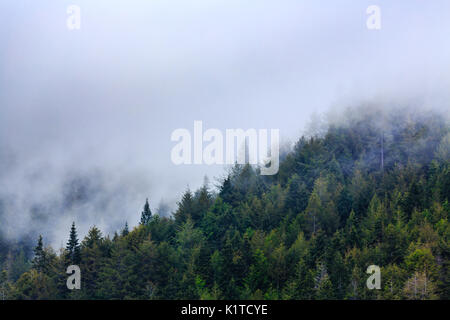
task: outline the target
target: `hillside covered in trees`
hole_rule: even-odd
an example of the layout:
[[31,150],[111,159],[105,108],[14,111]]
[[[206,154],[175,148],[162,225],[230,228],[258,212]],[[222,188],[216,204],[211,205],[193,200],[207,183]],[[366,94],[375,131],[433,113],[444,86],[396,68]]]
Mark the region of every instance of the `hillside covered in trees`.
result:
[[[186,190],[171,218],[152,213],[147,201],[144,207],[141,220],[129,223],[135,226],[129,230],[128,225],[113,235],[105,235],[94,225],[83,239],[78,239],[76,225],[72,225],[66,248],[57,251],[43,245],[44,233],[36,242],[32,253],[9,246],[5,239],[0,239],[0,298],[11,299],[450,299],[450,275],[449,271],[450,241],[450,133],[448,123],[440,114],[431,112],[420,114],[411,109],[384,112],[380,110],[365,111],[350,109],[337,121],[329,124],[324,132],[300,138],[293,149],[283,154],[278,174],[274,176],[260,176],[257,169],[249,165],[235,165],[216,189],[206,185],[195,191]],[[66,286],[66,267],[73,264],[81,266],[81,290],[68,290]],[[366,286],[368,265],[378,265],[381,269],[381,290],[369,290]]]

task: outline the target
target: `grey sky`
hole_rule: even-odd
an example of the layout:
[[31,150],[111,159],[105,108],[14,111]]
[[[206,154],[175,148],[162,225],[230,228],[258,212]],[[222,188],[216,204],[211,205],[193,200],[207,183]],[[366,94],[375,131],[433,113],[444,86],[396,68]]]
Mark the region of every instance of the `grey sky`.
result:
[[[66,236],[72,220],[80,224],[82,236],[90,225],[95,224],[108,232],[126,222],[136,225],[145,197],[149,196],[154,209],[162,198],[173,205],[188,184],[193,188],[199,187],[206,173],[211,179],[222,174],[225,168],[215,166],[175,166],[170,162],[171,132],[179,127],[192,130],[193,120],[202,120],[205,128],[279,128],[283,138],[293,140],[298,138],[312,114],[372,99],[386,103],[408,103],[412,101],[447,109],[450,83],[450,1],[363,1],[187,0],[103,0],[39,1],[9,0],[0,2],[0,199],[4,199],[7,234],[12,235],[29,230],[34,207],[38,205],[51,218],[48,222],[58,233],[48,236],[59,245]],[[96,181],[92,188],[102,190],[89,201],[62,213],[63,188],[71,176],[85,175]],[[366,8],[373,4],[379,5],[382,13],[382,30],[372,32],[366,28]],[[69,31],[66,26],[66,9],[71,3],[81,6],[81,31]]]

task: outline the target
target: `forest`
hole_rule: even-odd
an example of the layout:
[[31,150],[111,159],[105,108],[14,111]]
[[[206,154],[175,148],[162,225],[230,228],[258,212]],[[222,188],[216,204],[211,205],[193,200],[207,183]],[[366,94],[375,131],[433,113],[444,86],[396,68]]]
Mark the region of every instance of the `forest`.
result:
[[[11,241],[0,234],[0,299],[255,299],[350,299],[450,299],[450,259],[450,128],[445,116],[436,111],[422,112],[413,108],[390,110],[360,107],[348,109],[341,113],[339,120],[327,122],[323,130],[303,135],[293,147],[281,154],[279,172],[272,176],[260,175],[257,167],[249,165],[233,165],[215,187],[207,182],[197,190],[186,190],[172,215],[164,216],[152,211],[148,200],[143,199],[143,207],[140,221],[129,221],[113,235],[105,234],[94,225],[83,239],[78,236],[76,223],[67,226],[67,246],[58,250],[45,245],[46,235],[42,234],[29,245],[26,240]],[[81,290],[68,290],[66,267],[76,264],[81,269]],[[368,290],[366,268],[374,264],[381,268],[381,289]]]

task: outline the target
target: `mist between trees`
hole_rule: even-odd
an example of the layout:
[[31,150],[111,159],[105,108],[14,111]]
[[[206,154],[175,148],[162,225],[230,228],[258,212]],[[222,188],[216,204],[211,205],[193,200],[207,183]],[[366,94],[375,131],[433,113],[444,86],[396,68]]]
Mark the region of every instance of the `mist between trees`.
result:
[[[450,247],[449,203],[450,191],[450,133],[446,115],[433,111],[409,108],[391,109],[373,107],[350,109],[315,132],[300,138],[292,149],[281,154],[278,174],[264,177],[250,164],[234,165],[215,189],[207,183],[197,190],[186,190],[172,216],[152,212],[149,200],[145,201],[140,221],[128,221],[121,230],[112,235],[104,234],[94,225],[83,239],[79,238],[75,224],[67,226],[69,240],[66,246],[57,252],[45,243],[45,233],[33,245],[33,252],[27,251],[26,241],[13,243],[0,237],[0,297],[7,299],[450,299],[449,261]],[[79,265],[81,272],[81,290],[66,289],[66,267],[73,264]],[[368,290],[366,286],[366,268],[370,265],[381,266],[381,290]]]

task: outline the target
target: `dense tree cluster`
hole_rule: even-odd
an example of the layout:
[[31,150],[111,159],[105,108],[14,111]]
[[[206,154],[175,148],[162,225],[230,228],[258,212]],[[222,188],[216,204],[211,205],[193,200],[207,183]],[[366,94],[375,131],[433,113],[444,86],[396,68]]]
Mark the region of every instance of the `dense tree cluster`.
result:
[[[249,165],[235,165],[214,192],[206,184],[194,193],[187,189],[172,217],[162,217],[156,211],[153,215],[147,200],[139,224],[131,230],[126,226],[111,238],[94,226],[80,243],[73,223],[66,249],[56,253],[39,238],[31,261],[17,253],[9,260],[3,252],[3,270],[0,274],[0,298],[15,299],[450,299],[449,257],[450,253],[450,162],[450,137],[448,124],[436,114],[418,117],[411,112],[383,114],[375,112],[359,113],[352,110],[343,123],[330,125],[324,134],[300,138],[291,152],[283,155],[279,173],[274,176],[260,176],[257,169]],[[79,264],[82,274],[82,290],[66,289],[66,267],[71,264]],[[381,266],[381,290],[368,290],[366,270],[369,265]]]

